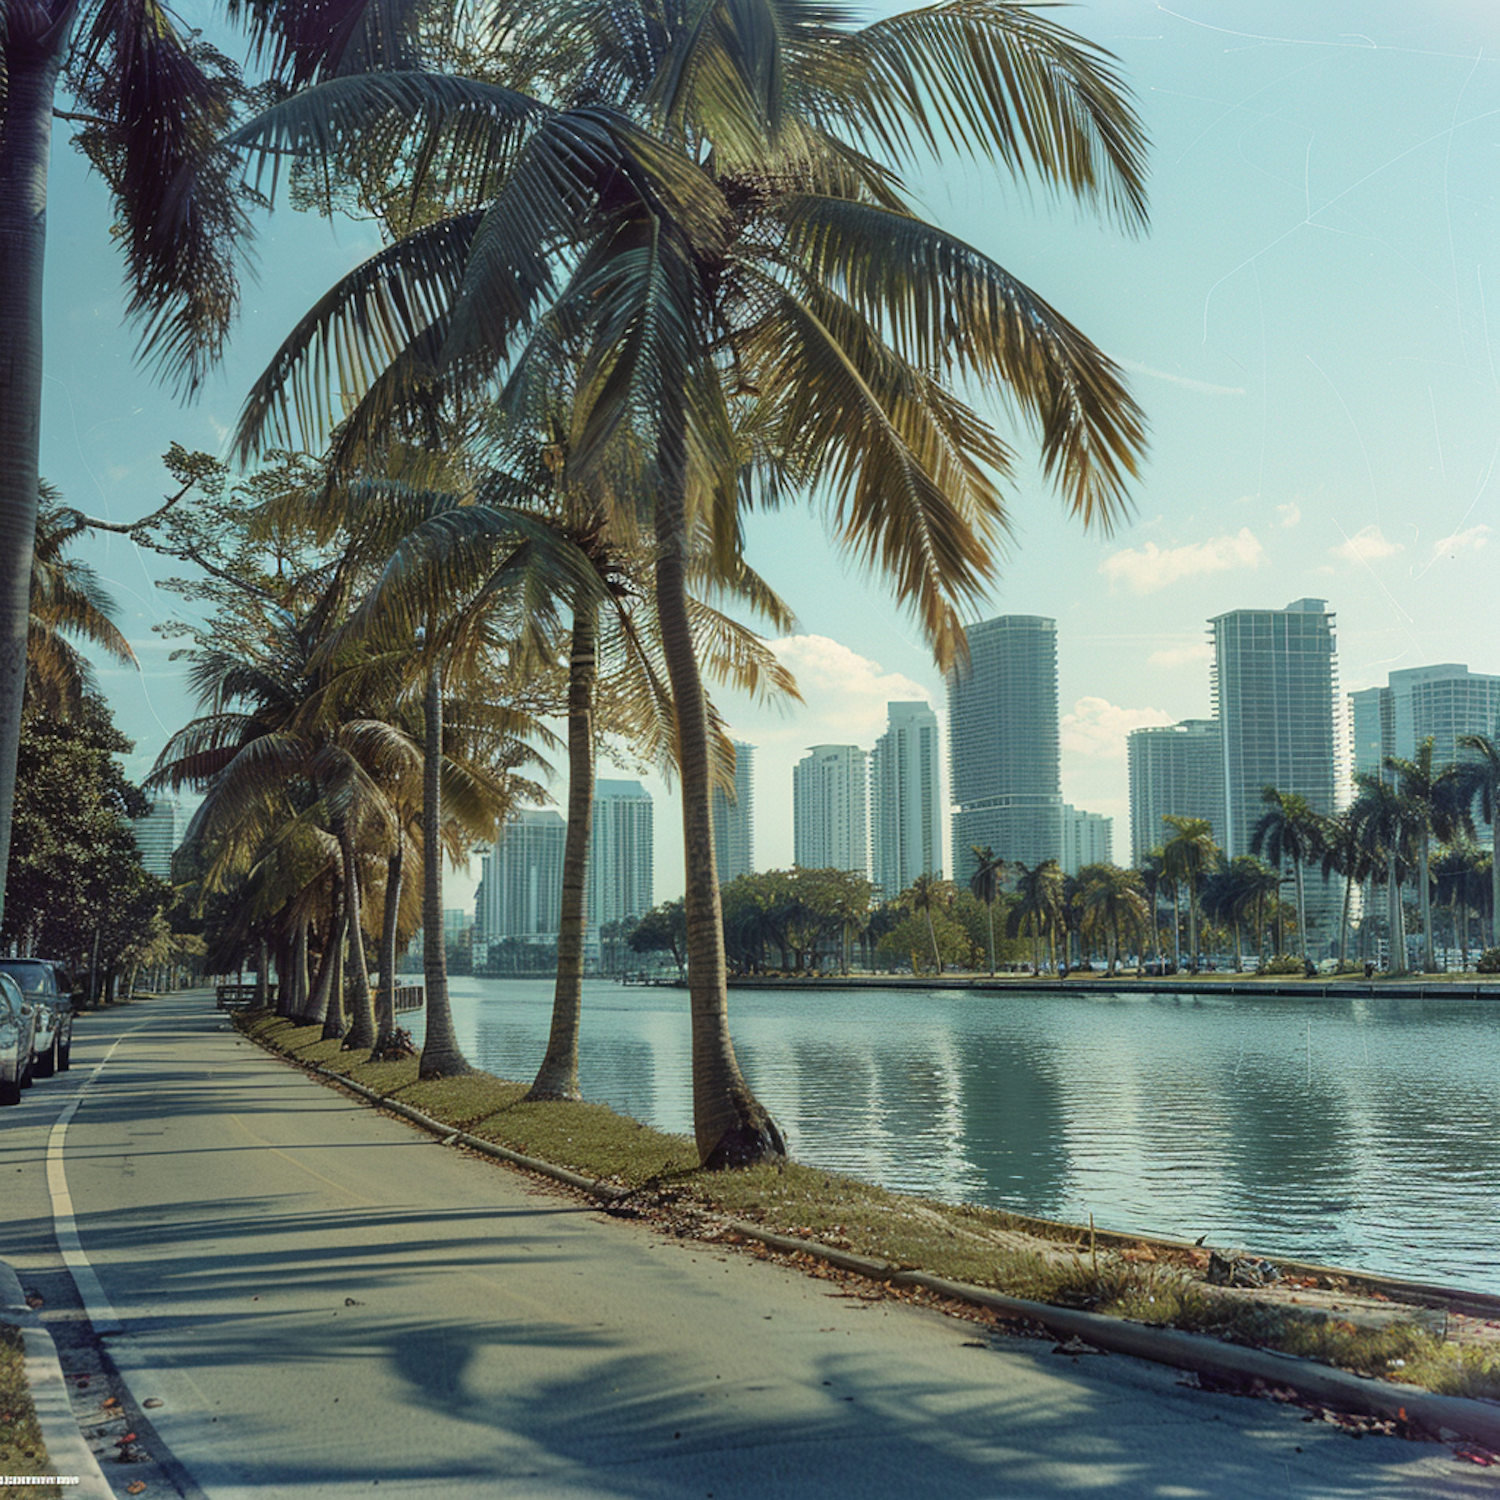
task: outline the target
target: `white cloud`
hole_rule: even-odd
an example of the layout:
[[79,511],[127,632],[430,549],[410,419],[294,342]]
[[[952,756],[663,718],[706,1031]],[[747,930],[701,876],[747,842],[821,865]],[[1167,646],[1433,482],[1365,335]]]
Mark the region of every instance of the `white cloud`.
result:
[[1187,645],[1163,648],[1152,652],[1148,658],[1149,665],[1168,670],[1186,666],[1206,665],[1212,662],[1214,655],[1212,645],[1206,640]]
[[1153,708],[1132,708],[1115,705],[1102,697],[1087,696],[1077,700],[1072,710],[1062,715],[1060,726],[1061,748],[1065,754],[1123,761],[1126,756],[1126,740],[1129,733],[1142,727],[1166,725],[1176,722],[1170,715]]
[[1247,526],[1237,533],[1164,550],[1151,541],[1137,549],[1126,549],[1112,555],[1101,564],[1099,571],[1113,582],[1125,582],[1134,593],[1145,594],[1165,589],[1182,579],[1222,572],[1256,569],[1265,559],[1264,549]]
[[1277,524],[1284,529],[1290,529],[1295,527],[1301,522],[1301,508],[1293,501],[1275,506],[1278,519]]
[[805,746],[820,743],[856,743],[868,748],[886,728],[887,704],[894,701],[922,701],[936,707],[928,690],[903,674],[885,671],[880,664],[829,638],[815,635],[798,635],[770,642],[779,660],[793,672],[805,703],[789,705],[787,714],[774,728],[763,715],[752,737],[762,744],[774,740]]
[[1331,554],[1349,563],[1366,563],[1388,557],[1402,550],[1401,544],[1392,542],[1384,537],[1378,525],[1372,525],[1364,528],[1335,547],[1329,549]]
[[1494,529],[1484,523],[1441,539],[1433,545],[1433,561],[1445,556],[1452,557],[1463,551],[1476,551],[1485,547]]

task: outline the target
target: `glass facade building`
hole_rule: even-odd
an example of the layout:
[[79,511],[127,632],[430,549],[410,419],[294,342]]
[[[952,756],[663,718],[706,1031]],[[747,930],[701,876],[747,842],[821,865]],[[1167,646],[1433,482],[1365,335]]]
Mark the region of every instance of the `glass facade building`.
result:
[[1186,720],[1175,725],[1147,727],[1131,732],[1127,739],[1128,786],[1131,823],[1131,864],[1138,866],[1147,853],[1164,843],[1171,832],[1162,821],[1168,815],[1207,819],[1213,827],[1215,840],[1222,842],[1224,819],[1224,773],[1220,730],[1217,720]]
[[939,731],[936,716],[926,702],[893,702],[888,704],[888,729],[877,741],[870,758],[870,803],[872,880],[886,899],[901,895],[921,873],[941,876],[941,815]]
[[637,781],[598,779],[595,786],[590,860],[587,881],[587,918],[591,942],[597,943],[599,929],[612,922],[639,918],[653,907],[654,831],[652,795]]
[[559,927],[563,858],[566,821],[558,811],[547,809],[520,809],[511,814],[497,843],[481,857],[481,883],[476,896],[476,945],[512,938],[554,940]]
[[990,847],[1002,859],[1035,865],[1049,858],[1063,862],[1063,841],[1056,621],[1046,617],[1003,616],[967,627],[969,659],[948,676],[950,775],[954,879],[962,886],[977,868],[970,847]]
[[818,745],[793,768],[794,862],[803,869],[838,868],[866,877],[870,874],[868,822],[868,754],[856,745]]
[[722,886],[742,875],[754,873],[753,821],[754,817],[754,746],[738,741],[732,741],[735,757],[734,796],[730,796],[717,786],[712,793],[712,805],[716,863],[719,881]]

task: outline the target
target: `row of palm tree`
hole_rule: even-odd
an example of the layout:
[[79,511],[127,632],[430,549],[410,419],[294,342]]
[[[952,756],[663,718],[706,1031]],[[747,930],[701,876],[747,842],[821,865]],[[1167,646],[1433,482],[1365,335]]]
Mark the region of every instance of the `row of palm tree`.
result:
[[[235,442],[246,461],[277,440],[326,453],[326,484],[300,502],[318,539],[348,553],[293,610],[267,604],[264,636],[237,662],[203,648],[196,666],[207,713],[168,747],[157,780],[207,791],[194,838],[212,880],[237,870],[260,894],[244,904],[246,934],[275,939],[297,995],[316,923],[323,937],[307,1003],[339,1013],[341,953],[352,964],[353,1036],[368,1034],[359,943],[366,893],[384,879],[387,919],[399,927],[405,862],[420,860],[426,921],[438,921],[442,810],[488,781],[490,822],[514,787],[517,735],[483,768],[456,741],[500,732],[476,682],[566,660],[571,771],[568,931],[560,936],[556,1043],[541,1093],[572,1090],[565,991],[574,996],[595,657],[604,616],[629,594],[649,607],[619,611],[619,635],[632,649],[648,618],[660,660],[631,733],[672,764],[682,789],[696,1137],[706,1164],[742,1163],[781,1149],[781,1135],[740,1075],[730,1036],[710,805],[725,743],[703,681],[706,666],[753,678],[771,668],[692,592],[695,584],[787,618],[741,554],[744,509],[815,495],[844,549],[897,589],[945,669],[962,653],[961,610],[984,600],[1004,535],[1012,449],[969,402],[969,392],[1003,387],[1034,432],[1044,470],[1086,524],[1117,521],[1144,445],[1144,424],[1113,363],[1031,289],[915,212],[901,175],[948,147],[1100,209],[1131,231],[1144,225],[1143,134],[1108,56],[1028,7],[959,0],[861,26],[840,6],[788,0],[491,4],[464,37],[469,76],[448,70],[463,17],[358,0],[309,7],[294,3],[236,8],[287,95],[227,138],[230,150],[257,167],[284,163],[379,206],[387,247],[327,292],[292,331],[246,401]],[[98,154],[121,201],[149,339],[191,383],[235,301],[223,254],[240,225],[216,135],[235,103],[232,74],[129,4],[98,10],[75,89],[97,104]],[[6,35],[5,129],[0,139],[0,259],[13,308],[39,309],[42,135],[76,7],[48,0]],[[23,461],[40,358],[18,324],[0,441],[0,542],[27,577],[37,485]],[[428,1073],[466,1067],[450,1032],[441,941],[427,941]],[[7,705],[0,700],[0,836],[9,811]],[[421,766],[421,846],[406,847]]]

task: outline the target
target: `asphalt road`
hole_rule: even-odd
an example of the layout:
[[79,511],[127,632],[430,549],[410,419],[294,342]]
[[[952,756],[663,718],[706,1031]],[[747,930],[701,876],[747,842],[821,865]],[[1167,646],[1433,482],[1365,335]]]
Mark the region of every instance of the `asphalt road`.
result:
[[[465,1157],[306,1078],[235,1036],[202,991],[79,1020],[71,1074],[40,1084],[0,1118],[0,1255],[45,1296],[48,1323],[78,1359],[89,1334],[59,1252],[53,1210],[72,1199],[86,1307],[136,1404],[153,1401],[151,1438],[181,1467],[152,1471],[148,1500],[169,1486],[211,1497],[344,1496],[768,1500],[772,1497],[1191,1497],[1494,1497],[1500,1482],[1442,1445],[1345,1436],[1285,1406],[1187,1389],[1176,1372],[1120,1357],[1058,1355],[1051,1340],[993,1339],[933,1312],[839,1295],[838,1288],[753,1259],[604,1217],[503,1167]],[[109,1476],[121,1495],[137,1470],[115,1465]]]

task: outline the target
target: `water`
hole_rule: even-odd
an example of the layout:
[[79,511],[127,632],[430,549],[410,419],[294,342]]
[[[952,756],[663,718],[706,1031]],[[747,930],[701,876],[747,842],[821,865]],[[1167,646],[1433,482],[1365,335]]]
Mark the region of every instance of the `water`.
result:
[[[1500,1293],[1500,1005],[1483,1002],[874,991],[734,991],[730,1011],[741,1065],[798,1158],[909,1192],[993,1206],[1129,1232],[1152,1232]],[[581,1071],[585,1094],[666,1131],[692,1133],[686,993],[591,982],[586,989]],[[468,1057],[500,1076],[530,1078],[544,1051],[550,1015],[551,981],[451,980],[455,1025]]]

